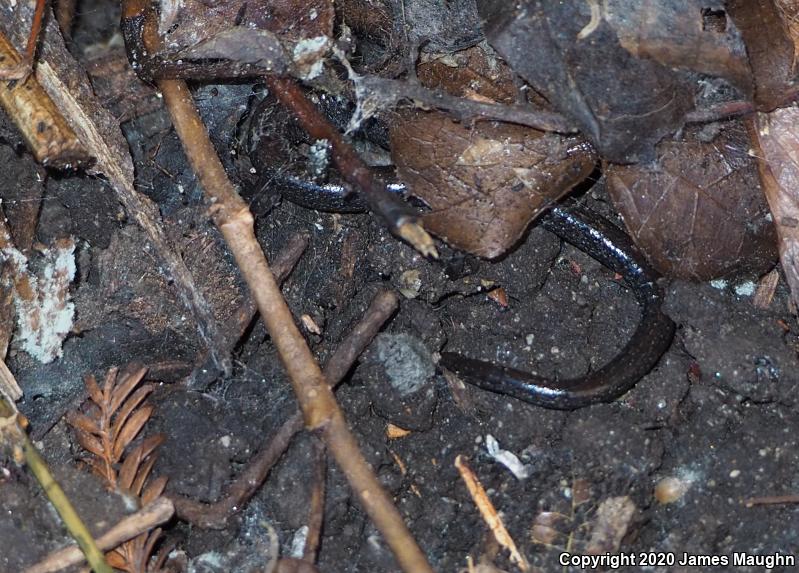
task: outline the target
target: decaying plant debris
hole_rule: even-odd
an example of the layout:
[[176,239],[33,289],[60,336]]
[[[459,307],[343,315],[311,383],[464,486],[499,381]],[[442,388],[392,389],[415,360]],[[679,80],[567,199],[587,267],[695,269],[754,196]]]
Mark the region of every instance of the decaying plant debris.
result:
[[[0,181],[0,389],[7,448],[0,464],[0,571],[58,571],[84,559],[34,491],[20,448],[34,438],[85,525],[76,538],[91,558],[123,571],[546,571],[561,567],[558,555],[633,552],[799,554],[790,504],[796,499],[797,324],[795,70],[798,8],[791,0],[504,2],[496,0],[259,0],[243,2],[58,0],[54,4],[1,1],[0,36],[9,38],[0,65],[0,158],[9,172]],[[466,385],[437,362],[456,353],[557,380],[586,377],[623,351],[639,313],[622,278],[535,225],[537,217],[566,196],[626,231],[664,279],[647,282],[666,293],[662,307],[678,327],[675,341],[648,375],[620,399],[569,414],[540,409]]]

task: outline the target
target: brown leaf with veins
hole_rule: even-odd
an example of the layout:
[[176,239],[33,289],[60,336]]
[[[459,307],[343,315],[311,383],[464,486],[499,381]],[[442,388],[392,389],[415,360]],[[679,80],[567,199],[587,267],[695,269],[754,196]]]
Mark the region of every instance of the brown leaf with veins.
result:
[[470,129],[453,121],[442,113],[411,113],[393,123],[391,130],[392,153],[401,179],[410,186],[411,193],[429,205],[433,211],[423,216],[424,227],[453,246],[487,258],[499,257],[520,238],[531,221],[546,207],[588,176],[596,164],[595,151],[584,139],[540,132],[529,128],[508,124],[481,122]]
[[518,90],[514,82],[514,73],[505,62],[487,51],[481,44],[421,63],[417,67],[417,75],[421,84],[432,89],[440,89],[452,95],[486,101],[512,104],[516,102]]
[[799,109],[791,107],[776,110],[768,114],[759,114],[747,123],[754,153],[757,157],[757,162],[762,184],[773,218],[779,240],[779,249],[783,270],[790,286],[794,301],[799,301],[799,131],[796,126],[799,125]]
[[740,89],[745,96],[751,96],[752,80],[747,53],[739,30],[725,12],[723,0],[671,0],[667,2],[660,0],[605,0],[602,15],[617,34],[620,45],[638,58],[650,58],[668,66],[696,71],[701,73],[724,78]]
[[508,63],[513,70],[549,101],[556,110],[577,126],[607,161],[630,163],[652,159],[655,143],[683,127],[685,113],[694,108],[691,77],[649,57],[637,58],[621,44],[617,32],[603,13],[608,2],[590,1],[553,2],[546,0],[479,0],[478,10],[485,21],[483,27],[487,41]]
[[608,191],[634,241],[656,267],[665,275],[695,280],[707,280],[737,272],[765,272],[776,258],[775,238],[767,207],[759,187],[755,161],[748,154],[747,136],[739,123],[729,122],[720,134],[709,142],[698,129],[687,132],[683,141],[663,141],[656,147],[657,157],[655,164],[626,166],[612,165],[607,168]]

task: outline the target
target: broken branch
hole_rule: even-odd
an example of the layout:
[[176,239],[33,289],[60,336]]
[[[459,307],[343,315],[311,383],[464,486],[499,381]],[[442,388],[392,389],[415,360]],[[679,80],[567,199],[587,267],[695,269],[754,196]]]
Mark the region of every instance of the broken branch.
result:
[[[35,159],[44,165],[60,168],[76,168],[89,163],[91,158],[73,130],[34,76],[29,74],[24,80],[14,80],[0,83],[0,103],[19,130]],[[0,60],[3,66],[18,66],[23,64],[22,58],[6,36],[0,32]]]
[[331,146],[333,159],[345,179],[362,193],[372,211],[382,217],[390,230],[398,236],[404,239],[425,256],[439,257],[432,239],[417,221],[417,217],[410,208],[394,194],[389,193],[376,177],[373,172],[361,159],[351,145],[347,143],[339,132],[305,96],[297,83],[288,77],[267,76],[266,81],[273,94],[284,106],[293,111],[302,126],[313,139],[329,141]]
[[[303,429],[303,421],[302,412],[296,411],[280,428],[277,432],[251,460],[230,487],[226,495],[218,501],[209,505],[178,496],[173,497],[178,517],[200,527],[213,528],[224,528],[227,524],[227,519],[242,508],[261,486],[272,468],[286,450],[294,436]],[[375,296],[363,317],[337,348],[326,364],[324,375],[330,386],[334,388],[346,375],[358,357],[376,335],[382,326],[396,310],[398,303],[397,295],[390,291],[380,291]]]
[[[103,551],[108,551],[169,520],[174,513],[174,506],[168,498],[160,497],[135,513],[124,518],[96,540],[98,548]],[[53,573],[82,562],[84,558],[79,548],[75,546],[69,546],[51,554],[43,560],[27,569],[24,573]]]
[[211,215],[226,241],[252,294],[288,374],[308,428],[319,431],[364,508],[385,538],[403,570],[418,572],[432,571],[426,559],[408,530],[401,516],[363,456],[333,395],[294,320],[254,233],[254,220],[252,214],[231,183],[215,151],[185,82],[177,80],[160,80],[158,84],[189,160],[212,204]]

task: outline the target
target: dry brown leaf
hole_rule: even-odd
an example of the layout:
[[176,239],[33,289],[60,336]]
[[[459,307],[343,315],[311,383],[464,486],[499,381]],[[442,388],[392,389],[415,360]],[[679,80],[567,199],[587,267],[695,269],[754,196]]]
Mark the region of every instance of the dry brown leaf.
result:
[[607,2],[584,1],[554,2],[542,0],[482,0],[478,5],[486,38],[518,74],[549,101],[553,107],[574,124],[608,162],[630,163],[649,159],[657,142],[682,127],[685,113],[693,108],[693,88],[684,73],[649,57],[637,58],[621,45],[616,32],[602,15],[602,8]]
[[74,427],[90,434],[98,434],[102,431],[96,421],[89,417],[78,412],[72,412],[69,418],[69,423]]
[[759,186],[756,163],[748,154],[748,138],[738,122],[728,124],[722,132],[710,141],[702,141],[696,131],[687,132],[683,141],[663,141],[656,147],[657,159],[653,165],[612,165],[607,168],[608,191],[632,238],[659,271],[665,275],[702,281],[740,272],[760,274],[772,266],[776,256],[775,237],[767,206]]
[[535,518],[531,530],[531,539],[534,543],[538,543],[550,546],[556,546],[564,543],[568,535],[568,531],[564,531],[571,521],[570,518],[560,513],[548,511],[540,511]]
[[[138,407],[141,403],[153,390],[153,386],[148,384],[143,386],[136,390],[130,398],[124,402],[118,412],[116,412],[116,417],[112,429],[112,435],[118,435],[122,427],[134,409]],[[111,412],[113,413],[114,409],[112,404]]]
[[88,392],[90,398],[96,405],[101,405],[103,401],[103,394],[93,375],[87,375],[84,379],[84,384]]
[[392,153],[400,177],[410,188],[411,193],[429,205],[433,211],[424,215],[424,227],[453,246],[487,258],[500,256],[517,242],[531,221],[546,207],[587,177],[595,166],[596,157],[590,145],[580,138],[548,134],[517,125],[481,122],[471,129],[452,121],[446,114],[414,112],[393,123],[391,129]]
[[761,181],[773,218],[779,241],[779,249],[783,270],[791,290],[794,301],[799,301],[799,129],[799,109],[792,107],[775,110],[768,114],[758,114],[748,125],[754,154],[757,158]]
[[159,497],[165,489],[168,480],[167,476],[162,476],[150,481],[146,486],[141,494],[142,505],[147,505]]
[[514,73],[503,60],[488,54],[481,44],[467,49],[419,64],[417,68],[417,75],[423,86],[433,89],[439,89],[456,96],[474,98],[476,94],[495,102],[512,104],[516,102],[518,90],[514,80]]
[[667,2],[660,0],[609,0],[604,2],[602,16],[614,30],[622,47],[638,58],[650,58],[668,66],[688,69],[712,76],[724,78],[740,89],[744,96],[751,96],[752,86],[751,72],[746,51],[740,32],[732,20],[728,18],[722,0],[671,0]]
[[130,492],[140,498],[141,498],[142,492],[157,459],[157,456],[149,456],[146,460],[140,467],[133,482],[130,487]]
[[746,44],[754,81],[754,101],[760,110],[768,112],[784,102],[787,90],[793,86],[795,73],[795,47],[787,21],[784,9],[791,9],[788,1],[781,9],[774,0],[730,0],[727,4],[727,10],[741,33]]
[[101,441],[93,435],[76,428],[76,437],[81,447],[99,457],[103,457],[105,450]]

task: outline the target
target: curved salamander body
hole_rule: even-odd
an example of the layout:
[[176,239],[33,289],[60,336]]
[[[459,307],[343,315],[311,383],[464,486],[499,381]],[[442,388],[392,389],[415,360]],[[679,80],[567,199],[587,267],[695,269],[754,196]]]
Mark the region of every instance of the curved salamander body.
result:
[[[612,361],[601,368],[582,377],[566,380],[552,380],[523,371],[447,352],[442,354],[440,365],[454,372],[476,386],[548,408],[573,409],[600,402],[612,401],[626,392],[653,368],[670,344],[674,333],[674,323],[660,310],[664,294],[657,282],[659,276],[633,244],[629,237],[617,227],[599,215],[577,206],[551,208],[539,218],[540,224],[623,277],[635,295],[641,310],[640,321],[631,339]],[[277,188],[286,199],[316,210],[339,212],[356,212],[365,210],[366,204],[345,185],[337,181],[318,183],[311,177],[303,178],[301,169],[279,169],[280,165],[286,165],[275,151],[275,138],[268,138],[273,142],[267,146],[269,153],[251,155],[259,170],[267,170],[270,188]],[[399,194],[405,190],[403,184],[394,183],[388,186]],[[263,162],[257,165],[259,156]]]
[[636,296],[641,312],[639,323],[631,339],[615,358],[601,368],[582,377],[566,380],[551,380],[523,371],[450,353],[443,353],[440,364],[481,388],[505,394],[545,407],[560,409],[574,409],[600,402],[612,401],[625,393],[653,368],[670,344],[674,333],[674,324],[661,310],[663,293],[657,282],[658,276],[634,246],[628,236],[605,219],[584,209],[554,207],[539,219],[543,226],[612,270],[620,274]]

